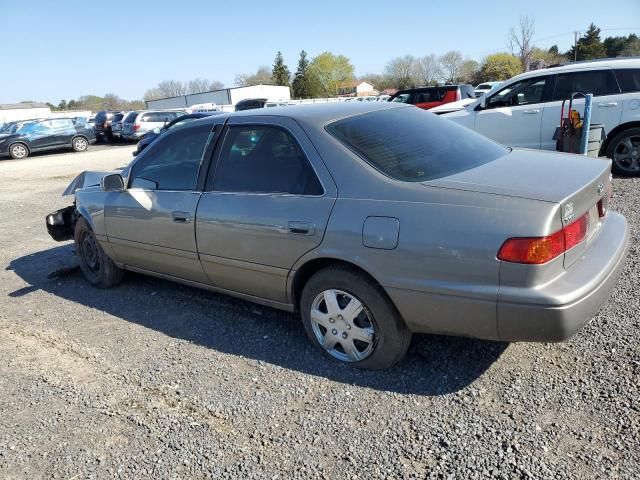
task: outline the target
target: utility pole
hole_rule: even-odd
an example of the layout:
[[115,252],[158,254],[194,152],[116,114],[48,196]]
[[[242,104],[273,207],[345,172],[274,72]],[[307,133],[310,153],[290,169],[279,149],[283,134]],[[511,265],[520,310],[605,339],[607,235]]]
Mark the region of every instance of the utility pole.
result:
[[578,31],[574,31],[574,62],[577,61],[577,54],[578,36],[579,32]]

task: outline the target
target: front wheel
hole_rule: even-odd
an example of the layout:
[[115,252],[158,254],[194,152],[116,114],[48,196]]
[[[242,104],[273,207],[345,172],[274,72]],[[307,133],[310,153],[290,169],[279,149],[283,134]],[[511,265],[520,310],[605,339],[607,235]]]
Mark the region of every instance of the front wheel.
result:
[[72,144],[73,151],[78,152],[83,152],[87,150],[88,148],[88,141],[83,137],[77,137],[73,139]]
[[20,143],[15,143],[17,144],[12,145],[9,150],[9,153],[12,159],[23,159],[27,157],[29,153],[28,149],[25,145]]
[[124,276],[124,271],[115,265],[111,259],[106,254],[98,242],[93,231],[84,218],[80,216],[76,224],[74,237],[76,250],[82,272],[91,285],[98,288],[107,288],[115,285],[121,282]]
[[617,174],[623,175],[634,176],[640,175],[640,128],[630,128],[621,132],[612,139],[607,150],[607,156],[612,159],[612,171]]
[[410,345],[411,333],[384,291],[371,279],[365,274],[354,269],[341,266],[325,268],[314,275],[304,287],[300,304],[302,318],[305,330],[312,343],[327,356],[358,368],[376,370],[389,368],[401,360]]

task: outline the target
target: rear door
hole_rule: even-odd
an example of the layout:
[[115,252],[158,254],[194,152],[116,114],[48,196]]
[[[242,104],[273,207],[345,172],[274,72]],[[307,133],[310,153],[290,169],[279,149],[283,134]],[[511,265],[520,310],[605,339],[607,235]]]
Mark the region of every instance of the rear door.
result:
[[337,192],[330,175],[304,131],[294,120],[280,117],[230,117],[219,146],[215,163],[197,211],[196,231],[199,252],[203,267],[211,283],[218,287],[282,303],[288,303],[286,284],[288,273],[300,257],[320,244]]
[[197,254],[195,231],[196,208],[201,195],[198,183],[199,173],[207,167],[202,164],[206,147],[215,136],[211,124],[177,129],[169,133],[142,153],[132,166],[128,178],[128,185],[126,191],[109,193],[105,203],[105,222],[108,239],[118,260],[128,266],[199,282],[207,282]]
[[540,149],[540,143],[542,113],[545,101],[550,94],[551,76],[541,76],[522,80],[506,86],[490,96],[487,100],[487,108],[476,113],[475,118],[475,130],[489,138],[508,146]]
[[[544,105],[541,132],[541,148],[547,150],[555,150],[556,143],[553,137],[556,127],[560,125],[560,121],[562,101],[569,98],[572,92],[592,93],[594,96],[592,104],[591,124],[604,124],[607,133],[620,124],[622,112],[622,103],[619,88],[613,73],[611,69],[599,69],[595,70],[584,70],[557,74],[552,100]],[[584,112],[584,98],[576,98],[573,103],[572,108],[576,110],[582,119]],[[568,110],[568,100],[565,105]]]
[[622,108],[621,123],[640,120],[640,68],[629,68],[625,69],[619,69],[615,71],[616,76],[621,89],[621,100]]

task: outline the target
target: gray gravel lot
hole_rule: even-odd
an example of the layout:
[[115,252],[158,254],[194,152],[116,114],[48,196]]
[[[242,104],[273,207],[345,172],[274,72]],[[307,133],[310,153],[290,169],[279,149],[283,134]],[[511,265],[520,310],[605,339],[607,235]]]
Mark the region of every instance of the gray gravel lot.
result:
[[109,291],[90,288],[77,271],[48,280],[47,274],[72,262],[70,243],[56,244],[46,233],[44,215],[69,203],[59,193],[80,170],[120,167],[131,158],[132,147],[107,147],[78,154],[41,155],[22,161],[0,161],[0,479],[73,478],[288,478],[625,479],[640,478],[640,394],[639,295],[640,179],[615,179],[612,208],[625,214],[632,227],[632,244],[625,270],[610,300],[596,318],[570,342],[562,344],[505,344],[425,335],[416,339],[406,361],[387,372],[361,372],[327,361],[310,346],[296,317],[228,297],[132,274],[125,283]]

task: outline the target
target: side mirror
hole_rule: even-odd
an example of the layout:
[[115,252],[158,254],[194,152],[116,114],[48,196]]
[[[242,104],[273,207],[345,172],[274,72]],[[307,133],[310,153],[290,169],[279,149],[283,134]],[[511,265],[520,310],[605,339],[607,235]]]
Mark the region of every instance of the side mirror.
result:
[[482,95],[480,99],[479,108],[481,110],[483,110],[487,108],[487,99],[486,95]]
[[101,190],[107,192],[120,192],[124,190],[124,182],[123,177],[119,174],[111,174],[107,175],[101,179]]

